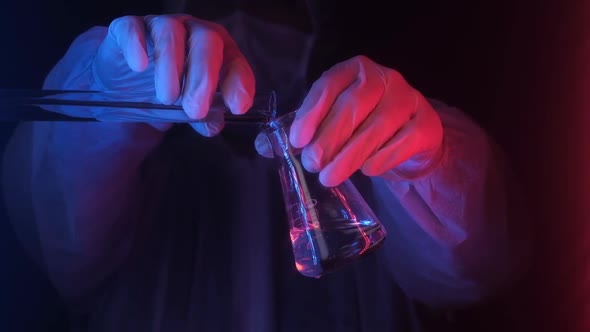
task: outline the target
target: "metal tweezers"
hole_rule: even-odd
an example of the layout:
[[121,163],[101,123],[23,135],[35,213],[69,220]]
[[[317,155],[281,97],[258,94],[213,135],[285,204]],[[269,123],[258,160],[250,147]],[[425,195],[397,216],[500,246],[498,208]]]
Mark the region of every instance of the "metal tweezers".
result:
[[[184,111],[181,105],[166,105],[155,102],[153,97],[144,92],[114,92],[67,90],[34,90],[12,89],[0,89],[0,121],[4,122],[13,121],[43,121],[118,122],[169,122],[184,123],[206,121],[208,120],[191,120]],[[260,94],[255,97],[253,105],[247,113],[242,115],[233,115],[224,104],[220,93],[217,93],[213,99],[209,112],[215,111],[223,112],[226,123],[251,123],[260,124],[265,123],[269,120],[271,115],[270,94]]]

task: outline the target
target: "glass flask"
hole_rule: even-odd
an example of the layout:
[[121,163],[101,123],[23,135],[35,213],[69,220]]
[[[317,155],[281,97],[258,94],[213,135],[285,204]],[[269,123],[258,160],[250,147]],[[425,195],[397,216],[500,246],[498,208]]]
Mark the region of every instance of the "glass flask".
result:
[[289,128],[295,116],[295,111],[282,116],[273,118],[263,126],[263,131],[269,139],[278,168],[288,221],[296,269],[304,276],[319,278],[351,263],[373,252],[383,244],[386,236],[386,231],[357,189],[349,179],[336,187],[326,187],[319,182],[319,173],[312,173],[305,170],[301,162],[301,149],[294,148],[289,142]]

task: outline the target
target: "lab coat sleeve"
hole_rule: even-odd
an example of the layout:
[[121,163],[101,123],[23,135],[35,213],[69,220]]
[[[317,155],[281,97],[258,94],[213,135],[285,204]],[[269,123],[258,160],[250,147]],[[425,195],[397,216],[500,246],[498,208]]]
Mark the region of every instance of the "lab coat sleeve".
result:
[[388,235],[382,254],[395,280],[409,296],[424,303],[436,306],[464,306],[480,302],[507,290],[526,269],[531,244],[524,198],[500,150],[481,128],[460,111],[436,101],[431,101],[441,118],[444,129],[444,138],[440,156],[431,165],[416,172],[393,170],[381,177],[371,177],[372,195]]
[[[17,128],[6,149],[3,162],[3,189],[8,211],[15,229],[24,245],[36,262],[42,266],[57,289],[67,300],[78,300],[97,287],[125,260],[134,242],[134,231],[139,227],[142,191],[140,165],[164,135],[148,125],[123,123],[33,122],[20,124]],[[93,58],[106,33],[106,28],[92,28],[74,41],[65,55],[50,72],[44,83],[44,89],[92,89],[96,88],[91,66]]]

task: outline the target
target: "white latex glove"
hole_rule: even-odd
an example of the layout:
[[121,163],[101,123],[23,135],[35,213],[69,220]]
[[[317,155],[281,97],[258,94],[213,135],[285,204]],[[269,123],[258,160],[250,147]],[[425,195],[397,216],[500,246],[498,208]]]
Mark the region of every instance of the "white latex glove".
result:
[[[327,186],[335,186],[343,182],[359,169],[367,176],[379,176],[391,171],[396,171],[404,175],[414,174],[427,169],[438,154],[442,143],[443,131],[439,116],[423,96],[405,81],[401,74],[394,70],[382,66],[363,56],[358,56],[336,65],[327,71],[313,84],[297,113],[290,131],[290,142],[295,147],[303,148],[301,157],[303,166],[310,172],[319,172],[320,182]],[[259,154],[268,157],[272,157],[271,149],[266,138],[261,134],[257,137],[255,145]]]
[[[166,104],[181,103],[187,115],[192,119],[202,119],[206,117],[213,96],[219,86],[226,106],[235,114],[243,114],[252,106],[255,83],[253,72],[237,46],[228,33],[221,25],[197,19],[187,15],[142,16],[127,16],[116,19],[110,24],[107,36],[101,45],[93,63],[93,69],[96,80],[105,90],[116,91],[153,91],[151,102],[156,101]],[[224,126],[222,117],[215,117],[215,121],[191,124],[198,132],[206,136],[212,136],[218,133]],[[170,128],[172,124],[152,124],[162,130]]]

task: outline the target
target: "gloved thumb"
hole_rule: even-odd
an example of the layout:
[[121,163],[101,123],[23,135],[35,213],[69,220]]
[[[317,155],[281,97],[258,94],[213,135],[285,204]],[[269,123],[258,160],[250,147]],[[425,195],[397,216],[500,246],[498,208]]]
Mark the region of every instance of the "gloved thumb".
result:
[[256,138],[255,141],[255,148],[258,153],[259,154],[264,157],[269,158],[273,158],[274,156],[271,143],[270,142],[267,135],[263,133],[259,133]]
[[207,137],[212,137],[220,133],[223,128],[225,124],[224,117],[224,113],[220,111],[209,111],[206,117],[198,122],[191,122],[190,124],[192,128],[200,134]]

